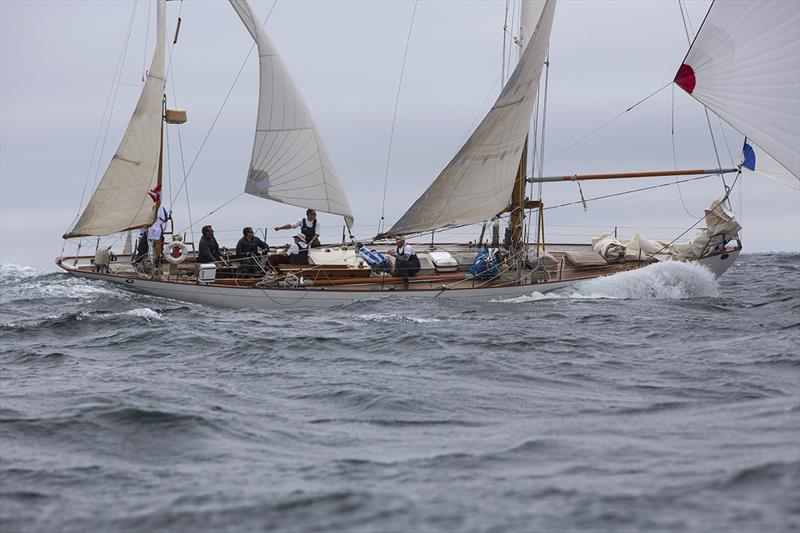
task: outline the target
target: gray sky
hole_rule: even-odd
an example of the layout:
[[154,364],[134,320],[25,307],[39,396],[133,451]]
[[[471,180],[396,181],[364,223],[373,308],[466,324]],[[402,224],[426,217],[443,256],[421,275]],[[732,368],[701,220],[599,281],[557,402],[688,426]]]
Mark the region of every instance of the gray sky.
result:
[[[86,176],[98,176],[98,162],[91,155],[134,4],[132,0],[85,2],[3,0],[0,4],[0,262],[48,268],[61,250],[61,236],[76,214]],[[557,7],[551,46],[545,174],[673,169],[671,123],[673,94],[670,87],[557,159],[548,159],[597,126],[671,80],[688,47],[677,2],[669,0],[611,2],[562,0]],[[379,218],[388,142],[397,83],[413,5],[411,1],[326,1],[279,1],[266,27],[299,85],[328,144],[356,215],[356,236],[373,236]],[[421,1],[418,6],[401,94],[389,176],[387,226],[395,221],[447,164],[498,94],[505,1]],[[188,108],[189,122],[180,128],[185,164],[189,166],[253,42],[227,2],[188,0],[168,3],[169,36],[180,9],[183,22],[168,89],[170,104]],[[192,214],[195,220],[242,192],[251,151],[257,101],[257,61],[251,57],[188,180]],[[579,206],[548,211],[548,241],[582,241],[618,225],[623,236],[638,232],[653,238],[671,239],[695,221],[682,206],[676,186],[589,204],[588,214]],[[764,179],[749,176],[732,198],[742,224],[746,251],[800,250],[800,193]],[[109,132],[99,167],[101,175],[115,149],[140,92],[142,75],[152,56],[153,12],[145,1],[138,2]],[[701,106],[677,88],[674,94],[677,161],[680,168],[715,167],[716,161]],[[234,245],[242,226],[270,227],[300,218],[303,210],[245,195],[205,220],[215,225],[222,244]],[[719,180],[709,179],[680,187],[689,213],[696,215],[722,192]],[[671,180],[585,182],[582,189],[588,197]],[[545,205],[579,200],[575,184],[546,185]],[[172,189],[182,180],[177,131],[173,126],[169,135]],[[696,30],[710,2],[688,2],[692,26]],[[177,230],[189,223],[183,194],[173,207]],[[322,214],[330,240],[341,234],[341,219]],[[742,136],[727,128],[727,142],[737,164]],[[716,118],[714,122],[723,165],[731,159]],[[452,239],[469,240],[478,237],[473,230],[454,231]],[[288,242],[290,234],[268,232],[270,244]],[[253,3],[262,19],[272,4],[272,0]]]

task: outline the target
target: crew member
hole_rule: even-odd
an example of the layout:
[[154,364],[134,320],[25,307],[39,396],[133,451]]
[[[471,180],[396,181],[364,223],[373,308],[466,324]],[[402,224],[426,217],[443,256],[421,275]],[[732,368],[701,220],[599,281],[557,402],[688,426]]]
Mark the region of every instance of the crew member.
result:
[[309,247],[306,243],[306,237],[301,233],[299,233],[294,236],[294,243],[289,248],[287,252],[289,259],[289,264],[298,265],[308,265],[309,263],[308,257]]
[[302,218],[294,223],[276,227],[273,229],[276,231],[294,228],[299,228],[299,231],[304,235],[306,244],[307,242],[310,247],[319,247],[320,245],[319,236],[321,231],[319,222],[317,219],[317,215],[315,209],[307,209],[306,213],[306,217]]
[[148,230],[145,228],[141,228],[139,232],[139,236],[137,242],[136,251],[131,261],[136,264],[141,264],[148,255],[149,248],[148,239]]
[[401,235],[396,238],[396,250],[389,253],[395,257],[395,267],[392,275],[396,277],[400,277],[404,278],[404,284],[407,288],[408,281],[407,278],[415,276],[419,272],[421,265],[419,260],[412,246],[408,244]]
[[153,256],[153,263],[155,272],[161,272],[162,266],[162,256],[164,239],[163,234],[166,227],[167,220],[169,219],[170,215],[167,209],[164,205],[160,205],[157,211],[157,216],[155,221],[148,230],[148,237]]
[[259,238],[255,236],[252,227],[245,227],[243,230],[243,236],[238,242],[236,248],[236,254],[240,261],[240,270],[242,274],[256,274],[258,270],[255,257],[259,255],[261,250],[265,251],[269,248],[267,244]]
[[207,225],[202,227],[202,236],[199,242],[199,250],[197,260],[198,263],[215,263],[221,261],[219,246],[214,236],[214,231],[211,225]]

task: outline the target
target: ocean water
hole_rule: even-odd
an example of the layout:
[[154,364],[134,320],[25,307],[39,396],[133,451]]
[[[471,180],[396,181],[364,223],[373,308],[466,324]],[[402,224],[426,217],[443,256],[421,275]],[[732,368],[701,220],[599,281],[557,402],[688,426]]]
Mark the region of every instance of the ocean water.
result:
[[255,312],[222,310],[133,294],[110,286],[17,266],[2,266],[0,279],[0,532],[100,531],[499,531],[799,531],[800,519],[800,255],[745,255],[718,281],[700,267],[668,263],[587,283],[561,293],[474,304],[396,300],[360,303],[328,311]]

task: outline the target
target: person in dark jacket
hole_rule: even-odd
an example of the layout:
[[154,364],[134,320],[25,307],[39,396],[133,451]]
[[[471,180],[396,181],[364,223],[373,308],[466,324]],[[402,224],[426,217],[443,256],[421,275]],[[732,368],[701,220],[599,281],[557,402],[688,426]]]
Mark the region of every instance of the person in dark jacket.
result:
[[141,264],[148,255],[149,249],[148,236],[146,228],[142,228],[139,233],[139,236],[137,242],[136,251],[131,261],[136,264]]
[[264,241],[254,235],[253,227],[245,227],[243,230],[243,236],[238,242],[236,248],[236,253],[237,257],[240,261],[240,272],[244,275],[252,275],[257,274],[259,270],[256,257],[263,251],[267,251],[269,247]]
[[219,246],[214,236],[214,231],[211,225],[207,225],[202,228],[202,236],[199,243],[199,250],[197,260],[198,263],[215,263],[221,261]]

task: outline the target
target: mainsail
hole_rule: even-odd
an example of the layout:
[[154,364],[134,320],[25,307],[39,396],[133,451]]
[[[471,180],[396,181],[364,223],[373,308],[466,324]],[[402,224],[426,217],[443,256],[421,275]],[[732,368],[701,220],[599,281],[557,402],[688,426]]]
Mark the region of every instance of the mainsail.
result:
[[766,153],[785,169],[784,176],[792,174],[796,181],[800,180],[800,2],[792,0],[763,0],[748,2],[728,0],[715,0],[710,9],[675,78],[675,83],[747,137],[750,144],[762,154],[758,161],[767,162]]
[[229,0],[256,43],[259,52],[260,92],[254,146],[245,191],[250,194],[280,202],[344,216],[348,228],[352,226],[353,216],[346,194],[337,176],[334,165],[306,104],[283,61],[246,0]]
[[523,27],[522,42],[524,49],[517,65],[494,105],[464,145],[431,185],[391,229],[382,236],[416,233],[447,227],[466,225],[486,220],[496,215],[508,207],[527,136],[538,89],[538,83],[548,47],[556,0],[537,1],[527,0],[523,2],[523,23],[528,23],[533,31]]
[[158,171],[161,148],[162,107],[165,82],[165,0],[157,0],[157,39],[153,57],[142,92],[121,142],[106,171],[86,207],[74,226],[63,238],[107,235],[135,228],[150,226],[155,220],[158,204],[147,192],[158,187]]

